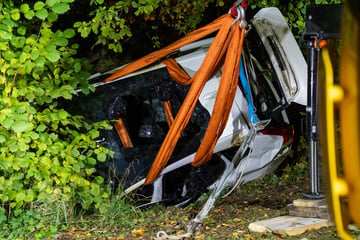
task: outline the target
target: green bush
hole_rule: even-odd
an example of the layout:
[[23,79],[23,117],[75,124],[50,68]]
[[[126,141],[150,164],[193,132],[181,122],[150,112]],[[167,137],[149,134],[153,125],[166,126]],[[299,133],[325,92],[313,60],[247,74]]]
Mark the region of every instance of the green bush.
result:
[[53,27],[59,16],[67,12],[74,0],[55,0],[37,1],[33,3],[25,3],[18,1],[5,0],[0,3],[0,89],[1,93],[0,104],[0,207],[0,226],[14,217],[13,213],[31,208],[34,202],[47,202],[62,201],[71,207],[79,205],[84,209],[96,208],[101,210],[105,208],[108,196],[108,190],[103,182],[103,178],[94,176],[96,162],[103,162],[111,152],[96,143],[100,129],[109,128],[106,122],[87,124],[81,116],[72,116],[63,109],[57,107],[58,99],[71,99],[75,93],[75,89],[80,86],[84,93],[94,90],[87,82],[88,74],[88,66],[85,60],[75,58],[78,45],[71,42],[76,33],[72,28],[60,30]]
[[75,22],[73,26],[80,33],[83,38],[87,38],[94,35],[95,40],[93,46],[107,46],[107,48],[120,54],[123,50],[123,43],[127,41],[133,36],[133,32],[138,28],[142,28],[144,24],[148,27],[146,31],[139,34],[154,34],[150,37],[154,47],[160,47],[162,40],[169,36],[159,36],[158,32],[161,26],[167,26],[182,35],[190,31],[194,30],[203,19],[204,11],[216,0],[206,1],[201,0],[195,1],[161,0],[117,1],[110,4],[103,0],[91,0],[89,6],[96,6],[93,10],[89,12],[90,20],[83,20]]

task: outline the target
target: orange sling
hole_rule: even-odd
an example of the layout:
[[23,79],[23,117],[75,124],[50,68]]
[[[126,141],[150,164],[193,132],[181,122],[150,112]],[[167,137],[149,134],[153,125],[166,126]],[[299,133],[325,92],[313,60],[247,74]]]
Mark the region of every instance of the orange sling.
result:
[[183,46],[193,42],[199,40],[220,29],[225,21],[229,20],[233,21],[234,20],[230,14],[225,14],[217,19],[211,23],[188,34],[184,37],[173,43],[164,48],[149,54],[125,66],[104,80],[105,82],[109,82],[116,79],[143,68],[157,61],[173,52],[177,51]]
[[172,108],[169,100],[164,102],[163,103],[165,114],[166,119],[169,127],[171,127],[172,123],[173,123],[174,119],[172,111]]
[[219,85],[219,86],[210,120],[206,131],[202,141],[198,149],[192,164],[195,167],[203,165],[211,159],[216,142],[222,133],[226,125],[235,95],[238,82],[241,52],[245,29],[243,26],[240,33],[239,23],[237,23],[234,29],[234,33],[232,36],[230,44],[228,48],[223,71]]
[[114,125],[115,129],[118,135],[119,136],[122,143],[125,148],[133,148],[133,144],[126,128],[124,123],[123,122],[121,117],[120,116],[118,120]]
[[168,132],[158,153],[150,169],[146,179],[145,184],[150,184],[155,180],[167,163],[170,158],[172,153],[181,134],[181,133],[187,124],[195,107],[198,98],[206,82],[211,76],[213,72],[213,67],[218,63],[221,58],[220,53],[221,53],[227,38],[230,27],[233,21],[233,18],[225,18],[220,30],[209,49],[202,64],[193,77],[192,84],[183,103],[180,108],[172,125]]
[[165,64],[170,75],[176,82],[182,85],[188,85],[192,83],[192,78],[181,68],[179,66],[176,61],[172,58],[170,58],[163,60],[162,63]]
[[112,81],[149,65],[161,59],[185,45],[202,38],[218,30],[218,32],[205,57],[202,64],[199,69],[191,79],[183,70],[179,68],[174,60],[168,59],[162,61],[167,67],[171,76],[178,82],[185,85],[191,84],[190,88],[180,109],[172,123],[166,136],[148,173],[145,184],[150,184],[155,180],[166,165],[171,156],[181,134],[188,122],[195,107],[196,103],[205,84],[222,66],[226,54],[225,64],[221,79],[219,88],[211,118],[203,140],[193,161],[193,166],[199,166],[211,159],[212,153],[217,141],[225,127],[236,91],[242,43],[244,36],[244,27],[240,32],[238,20],[234,25],[234,19],[230,14],[226,14],[204,27],[194,31],[183,38],[164,48],[139,59],[132,63],[122,68],[106,79],[105,82]]

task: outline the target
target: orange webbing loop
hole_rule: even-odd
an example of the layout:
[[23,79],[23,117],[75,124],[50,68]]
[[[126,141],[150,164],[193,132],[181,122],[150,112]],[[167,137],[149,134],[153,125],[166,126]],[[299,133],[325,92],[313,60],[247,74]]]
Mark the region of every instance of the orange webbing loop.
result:
[[174,120],[172,109],[171,105],[169,100],[168,100],[164,102],[163,101],[164,110],[166,118],[166,120],[168,124],[168,125],[170,128]]
[[133,148],[133,145],[131,139],[125,126],[120,116],[118,120],[114,125],[114,126],[118,135],[119,136],[122,143],[125,148]]
[[229,14],[225,14],[214,21],[205,26],[194,31],[188,34],[182,38],[164,48],[155,52],[149,54],[125,66],[104,80],[104,82],[109,82],[116,79],[138,70],[151,64],[157,61],[171,53],[179,49],[183,46],[198,40],[220,29],[224,23],[224,22],[229,21],[233,21],[233,17]]
[[223,46],[229,41],[226,41],[229,35],[229,30],[234,19],[229,15],[225,15],[229,17],[223,17],[220,25],[221,27],[209,49],[199,69],[193,77],[193,81],[184,101],[179,110],[174,121],[167,134],[161,146],[145,180],[145,184],[149,184],[153,182],[165,166],[170,158],[183,129],[184,129],[188,122],[194,109],[200,94],[206,82],[211,76],[213,74],[214,68],[222,57],[223,48],[227,48],[227,46]]
[[243,27],[240,32],[239,23],[238,21],[237,23],[228,48],[225,60],[224,67],[214,105],[213,110],[207,129],[193,161],[192,166],[196,167],[204,164],[210,160],[212,156],[214,148],[218,139],[224,130],[231,108],[235,95],[238,81],[239,69],[242,46],[245,30]]
[[182,85],[187,85],[191,84],[192,80],[192,79],[177,63],[173,58],[169,58],[162,61],[162,63],[166,65],[168,71],[170,76],[178,83]]

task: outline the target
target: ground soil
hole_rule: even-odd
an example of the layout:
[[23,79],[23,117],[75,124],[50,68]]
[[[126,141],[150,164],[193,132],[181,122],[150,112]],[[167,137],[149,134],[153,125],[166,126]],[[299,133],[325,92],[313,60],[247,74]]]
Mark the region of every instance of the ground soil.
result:
[[328,227],[324,227],[318,230],[311,230],[297,236],[288,236],[278,235],[271,233],[259,233],[250,231],[248,227],[250,223],[257,221],[285,215],[288,215],[287,205],[291,203],[296,199],[302,198],[304,193],[309,192],[309,188],[310,183],[306,158],[301,159],[302,164],[286,168],[281,172],[274,173],[241,186],[237,187],[230,195],[225,198],[219,198],[214,206],[209,213],[199,230],[194,233],[190,238],[179,238],[187,233],[187,226],[190,220],[194,218],[199,212],[207,199],[207,196],[203,196],[199,201],[185,208],[181,208],[158,206],[154,206],[145,210],[143,216],[139,216],[133,228],[123,230],[124,223],[118,221],[110,227],[101,228],[99,223],[93,229],[89,230],[89,227],[67,229],[60,239],[107,239],[111,240],[120,239],[156,239],[156,234],[163,230],[170,237],[162,239],[247,239],[299,239],[303,240],[310,239],[339,239],[336,235],[336,231],[334,226]]
[[[260,233],[252,232],[247,228],[251,222],[257,221],[284,215],[288,215],[287,205],[291,203],[296,199],[302,198],[304,193],[308,192],[310,183],[308,174],[300,171],[297,176],[290,176],[286,173],[274,174],[269,176],[238,187],[234,192],[225,198],[220,198],[210,212],[201,228],[192,237],[192,239],[303,239],[339,239],[336,235],[335,227],[324,227],[318,230],[314,230],[308,231],[298,236],[283,236],[270,233]],[[197,215],[207,198],[197,203],[184,209],[177,209],[169,206],[165,210],[168,216],[183,216],[172,219],[166,220],[161,223],[155,221],[154,223],[144,227],[145,232],[141,232],[137,237],[132,234],[126,236],[122,239],[154,239],[154,234],[159,231],[163,231],[172,236],[180,236],[186,232],[186,226],[189,220]]]
[[[301,198],[303,194],[309,190],[309,183],[308,178],[299,179],[293,184],[282,185],[274,182],[264,183],[260,180],[251,184],[238,187],[236,191],[227,197],[218,201],[210,212],[203,225],[199,231],[194,234],[194,239],[337,239],[334,227],[327,227],[319,230],[307,232],[299,236],[292,237],[276,235],[269,233],[263,234],[252,232],[248,229],[249,223],[257,221],[288,214],[287,205],[296,199]],[[198,203],[194,208],[189,209],[189,217],[195,216],[197,212],[203,205]],[[174,229],[175,233],[178,232]]]

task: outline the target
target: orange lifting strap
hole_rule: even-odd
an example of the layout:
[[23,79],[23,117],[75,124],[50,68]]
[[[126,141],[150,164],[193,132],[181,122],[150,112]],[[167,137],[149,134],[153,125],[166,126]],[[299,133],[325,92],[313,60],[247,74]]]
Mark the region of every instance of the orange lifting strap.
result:
[[182,85],[187,85],[191,84],[192,80],[190,76],[181,68],[173,58],[169,58],[162,61],[163,64],[166,65],[168,71],[171,77],[178,83]]
[[122,143],[125,148],[133,148],[133,145],[131,139],[125,126],[123,122],[121,117],[120,116],[118,120],[114,125],[115,129],[118,135],[119,136]]
[[221,28],[225,21],[234,21],[233,17],[229,14],[225,14],[217,19],[211,23],[188,34],[184,37],[173,43],[164,48],[157,51],[149,54],[135,61],[130,64],[125,66],[104,80],[105,82],[109,82],[116,79],[143,68],[157,61],[178,50],[185,45],[201,39],[218,30]]
[[192,163],[194,167],[200,166],[207,162],[211,159],[216,142],[222,133],[226,125],[235,95],[238,81],[242,45],[245,33],[245,29],[244,27],[240,29],[238,23],[234,28],[234,34],[233,34],[228,48],[223,70],[211,117],[205,134]]
[[165,114],[167,122],[169,127],[171,127],[172,124],[174,120],[173,113],[170,101],[168,100],[164,102],[163,102]]
[[201,92],[205,84],[221,67],[225,60],[223,71],[211,118],[202,142],[193,161],[193,166],[199,166],[210,160],[217,141],[225,127],[235,95],[238,78],[239,67],[241,52],[245,31],[245,26],[240,26],[240,21],[234,21],[234,19],[230,14],[226,14],[204,27],[194,31],[183,38],[168,46],[160,50],[150,54],[124,67],[106,79],[105,82],[112,81],[149,65],[161,59],[185,45],[202,38],[218,30],[218,32],[205,57],[202,64],[199,69],[191,79],[176,63],[175,60],[167,59],[163,62],[167,67],[171,76],[178,82],[185,85],[191,84],[190,88],[161,146],[145,180],[145,184],[150,184],[155,180],[166,165],[171,156],[178,141],[191,116]]

